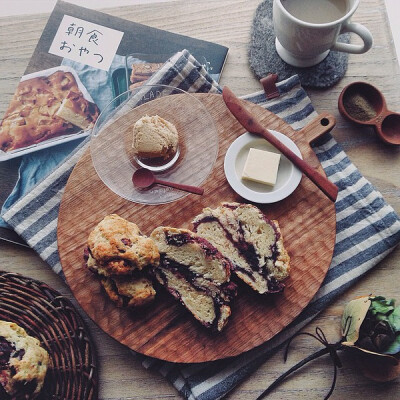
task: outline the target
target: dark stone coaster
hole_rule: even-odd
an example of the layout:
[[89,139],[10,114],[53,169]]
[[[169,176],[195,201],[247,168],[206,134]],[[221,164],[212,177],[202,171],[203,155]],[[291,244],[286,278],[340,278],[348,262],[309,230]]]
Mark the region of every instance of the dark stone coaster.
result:
[[[272,11],[273,0],[265,0],[258,6],[253,20],[250,45],[249,46],[249,61],[251,69],[258,79],[265,77],[270,73],[277,73],[280,81],[293,75],[297,74],[302,85],[306,87],[323,88],[331,87],[335,84],[344,76],[347,69],[348,59],[348,53],[331,51],[325,59],[315,66],[302,68],[292,66],[283,61],[276,52],[275,43],[275,35],[273,26]],[[350,33],[339,35],[339,42],[350,43]]]

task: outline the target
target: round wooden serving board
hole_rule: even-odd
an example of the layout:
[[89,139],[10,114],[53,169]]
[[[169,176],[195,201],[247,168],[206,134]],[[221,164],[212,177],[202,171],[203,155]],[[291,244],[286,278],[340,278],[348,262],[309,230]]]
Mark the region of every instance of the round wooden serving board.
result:
[[[156,302],[143,311],[129,311],[118,308],[106,297],[97,278],[84,267],[83,253],[89,233],[106,214],[115,213],[137,224],[145,235],[149,235],[156,226],[167,226],[191,228],[191,220],[206,207],[216,207],[222,201],[246,202],[230,188],[225,178],[223,164],[225,154],[229,146],[244,130],[225,106],[222,96],[214,94],[195,94],[207,108],[215,120],[219,136],[219,148],[218,157],[211,174],[203,184],[205,191],[204,196],[190,194],[174,202],[160,205],[145,205],[130,202],[119,197],[107,188],[97,175],[91,161],[90,150],[86,152],[74,168],[67,184],[60,208],[58,226],[58,243],[61,262],[67,281],[74,295],[87,314],[106,332],[114,338],[137,352],[163,360],[186,363],[210,361],[238,355],[266,342],[293,321],[311,300],[321,285],[331,262],[335,240],[335,206],[313,183],[303,176],[301,183],[292,195],[278,203],[259,206],[268,217],[279,221],[286,246],[291,258],[291,273],[283,293],[261,297],[242,285],[232,307],[232,314],[225,329],[220,334],[213,334],[203,327],[178,303],[166,293],[159,293]],[[304,159],[316,168],[323,171],[309,143],[334,126],[334,118],[326,114],[323,125],[319,119],[297,133],[276,115],[248,101],[247,108],[269,128],[284,133],[292,139],[300,149]],[[171,102],[171,113],[178,112]]]

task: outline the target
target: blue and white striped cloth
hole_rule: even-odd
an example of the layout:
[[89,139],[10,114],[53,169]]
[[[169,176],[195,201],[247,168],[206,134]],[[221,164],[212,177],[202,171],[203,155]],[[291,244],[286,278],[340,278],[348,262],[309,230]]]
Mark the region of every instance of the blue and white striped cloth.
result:
[[[333,259],[325,280],[315,297],[298,318],[283,331],[262,346],[232,359],[199,364],[176,364],[143,357],[142,362],[144,367],[157,370],[170,381],[184,398],[192,400],[215,400],[222,397],[261,365],[266,362],[274,350],[288,338],[303,327],[332,301],[381,260],[397,245],[400,239],[400,220],[394,211],[368,181],[362,176],[330,134],[326,134],[323,143],[314,148],[327,175],[339,188],[339,194],[336,202],[337,222],[336,242]],[[56,230],[58,209],[67,179],[74,166],[88,146],[87,140],[81,144],[74,152],[45,179],[28,194],[17,202],[2,216],[52,268],[57,273],[62,275],[62,270],[58,259]],[[281,117],[295,129],[300,129],[315,117],[316,113],[306,93],[301,87],[297,75],[277,84],[281,96],[267,101],[263,91],[244,97],[245,99],[259,104]],[[190,92],[204,92],[221,93],[221,88],[211,78],[204,69],[185,49],[171,58],[149,83],[157,83],[175,86]]]

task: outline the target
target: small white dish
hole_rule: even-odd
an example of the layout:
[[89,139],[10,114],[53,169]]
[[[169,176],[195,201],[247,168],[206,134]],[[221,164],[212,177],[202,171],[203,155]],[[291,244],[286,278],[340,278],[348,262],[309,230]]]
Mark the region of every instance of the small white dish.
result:
[[[271,144],[261,137],[247,132],[236,139],[229,148],[225,156],[224,167],[225,174],[228,182],[234,191],[247,200],[257,203],[265,204],[279,201],[289,196],[297,187],[301,180],[302,174],[300,170],[295,166]],[[280,153],[281,155],[276,184],[271,186],[247,180],[241,179],[242,173],[248,153],[250,148],[255,148],[272,152]],[[271,130],[269,131],[298,156],[302,158],[301,152],[295,143],[291,139],[279,132]]]

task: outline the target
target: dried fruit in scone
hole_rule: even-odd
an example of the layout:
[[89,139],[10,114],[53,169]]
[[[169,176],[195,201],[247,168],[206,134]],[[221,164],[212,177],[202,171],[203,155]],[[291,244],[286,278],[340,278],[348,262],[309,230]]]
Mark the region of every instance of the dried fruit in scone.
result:
[[151,280],[143,276],[114,276],[110,277],[102,277],[101,280],[102,285],[110,299],[120,308],[127,308],[140,307],[151,303],[155,298],[156,292],[152,284]]
[[290,258],[284,246],[282,234],[277,220],[269,220],[255,205],[225,202],[215,209],[207,208],[193,220],[195,232],[209,241],[226,257],[233,263],[233,272],[242,280],[260,294],[281,292],[284,288],[283,280],[289,276],[290,266]]
[[38,339],[28,335],[23,328],[12,322],[4,321],[0,321],[0,399],[35,399],[42,389],[49,364],[49,356],[46,350],[42,348]]
[[213,246],[205,239],[188,230],[169,227],[158,227],[152,232],[151,237],[157,245],[160,253],[160,264],[154,268],[154,273],[158,281],[162,285],[191,312],[196,319],[206,327],[216,331],[221,331],[226,324],[231,313],[230,301],[236,296],[236,285],[230,281],[231,269],[231,263]]
[[[76,125],[76,121],[71,121],[61,118],[57,113],[64,99],[68,97],[71,92],[75,94],[74,99],[70,98],[71,102],[79,102],[74,108],[80,107],[80,114],[93,125],[100,112],[95,104],[80,100],[83,96],[72,73],[61,71],[57,71],[47,77],[36,77],[20,82],[13,98],[0,124],[0,149],[5,152],[30,146],[55,137],[79,132],[82,128]],[[82,109],[82,103],[86,104]]]
[[87,254],[85,255],[87,266],[91,271],[103,276],[124,275],[130,275],[136,271],[140,270],[149,265],[157,264],[159,260],[159,253],[157,248],[153,241],[141,233],[139,227],[135,224],[115,214],[108,215],[90,232],[87,243]]

